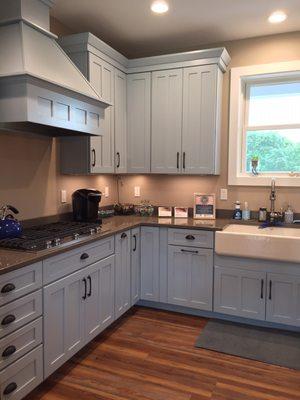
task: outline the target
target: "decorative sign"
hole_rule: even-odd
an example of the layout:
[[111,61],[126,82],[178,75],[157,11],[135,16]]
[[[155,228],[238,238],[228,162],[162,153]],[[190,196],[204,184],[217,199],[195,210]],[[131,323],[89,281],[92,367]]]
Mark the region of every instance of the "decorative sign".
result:
[[158,207],[158,216],[161,217],[172,217],[172,207]]
[[174,217],[177,218],[188,218],[188,208],[186,207],[174,207]]
[[195,193],[194,196],[194,218],[199,219],[215,219],[215,194],[207,194]]

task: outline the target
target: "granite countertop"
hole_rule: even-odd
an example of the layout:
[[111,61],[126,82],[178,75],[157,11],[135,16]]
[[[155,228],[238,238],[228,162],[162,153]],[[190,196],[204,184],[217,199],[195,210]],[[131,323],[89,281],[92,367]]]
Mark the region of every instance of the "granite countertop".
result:
[[79,239],[79,240],[67,243],[56,248],[44,250],[36,252],[31,252],[12,250],[1,248],[0,251],[0,275],[19,268],[45,259],[61,253],[98,240],[126,230],[141,226],[161,226],[170,227],[199,229],[216,231],[221,230],[231,221],[228,219],[220,219],[204,221],[202,220],[195,220],[191,218],[184,219],[149,217],[129,216],[115,216],[103,220],[102,229],[101,233]]

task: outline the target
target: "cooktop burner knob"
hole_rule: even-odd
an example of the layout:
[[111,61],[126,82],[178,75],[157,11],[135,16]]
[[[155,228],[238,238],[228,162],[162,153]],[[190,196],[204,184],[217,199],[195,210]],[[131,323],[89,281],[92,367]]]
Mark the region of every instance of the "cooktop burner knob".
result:
[[74,233],[73,237],[75,241],[76,240],[79,239],[79,234],[78,233]]
[[59,238],[55,238],[53,241],[54,246],[57,246],[61,244],[61,239]]
[[90,235],[92,235],[96,233],[96,229],[92,228],[90,230]]
[[46,241],[46,248],[49,249],[52,247],[52,241]]

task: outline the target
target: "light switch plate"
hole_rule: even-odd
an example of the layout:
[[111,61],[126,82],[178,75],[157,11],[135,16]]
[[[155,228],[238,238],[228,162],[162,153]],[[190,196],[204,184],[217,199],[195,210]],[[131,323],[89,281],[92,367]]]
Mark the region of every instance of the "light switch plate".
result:
[[66,203],[67,201],[67,194],[66,190],[61,190],[61,203]]
[[228,200],[228,189],[226,188],[221,188],[220,191],[220,200],[224,200],[222,201]]
[[105,198],[109,197],[109,187],[107,186],[105,186],[104,191],[104,196]]
[[134,189],[134,196],[136,197],[140,197],[140,187],[139,186],[135,186]]

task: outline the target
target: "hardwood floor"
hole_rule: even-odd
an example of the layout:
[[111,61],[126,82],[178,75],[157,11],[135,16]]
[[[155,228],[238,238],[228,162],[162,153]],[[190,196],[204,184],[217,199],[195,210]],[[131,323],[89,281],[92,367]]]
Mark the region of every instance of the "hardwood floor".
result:
[[89,400],[203,400],[211,399],[216,400],[300,400],[300,371],[296,371],[200,349],[194,347],[195,340],[206,323],[206,319],[150,309],[135,307],[124,317],[82,350],[25,399],[28,400],[64,400],[68,399]]

